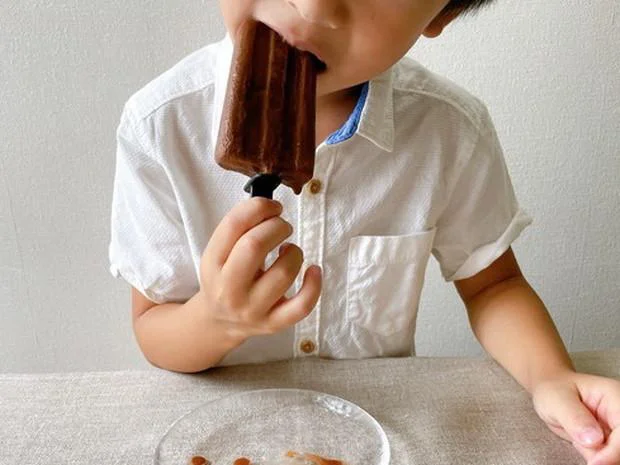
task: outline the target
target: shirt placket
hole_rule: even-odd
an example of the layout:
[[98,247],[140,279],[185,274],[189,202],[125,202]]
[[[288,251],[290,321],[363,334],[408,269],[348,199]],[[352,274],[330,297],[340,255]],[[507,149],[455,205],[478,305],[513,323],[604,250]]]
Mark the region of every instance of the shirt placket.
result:
[[[325,194],[328,182],[328,157],[326,156],[327,146],[320,146],[316,155],[313,179],[306,184],[299,198],[298,234],[299,244],[304,253],[304,272],[307,267],[314,264],[323,267],[323,254],[325,238]],[[320,298],[311,314],[295,326],[295,341],[294,351],[295,357],[305,357],[319,355],[321,349],[320,344],[320,329],[322,298]],[[301,286],[301,272],[298,288]]]

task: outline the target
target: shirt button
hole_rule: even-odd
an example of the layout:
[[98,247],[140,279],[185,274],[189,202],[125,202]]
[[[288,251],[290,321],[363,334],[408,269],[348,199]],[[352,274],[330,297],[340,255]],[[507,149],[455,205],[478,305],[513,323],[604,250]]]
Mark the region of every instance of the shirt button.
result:
[[309,184],[308,188],[311,194],[315,195],[321,192],[322,188],[322,183],[320,180],[316,179],[312,179],[309,183]]
[[301,342],[300,347],[301,351],[305,353],[305,354],[309,354],[313,353],[316,349],[316,345],[313,341],[306,339]]

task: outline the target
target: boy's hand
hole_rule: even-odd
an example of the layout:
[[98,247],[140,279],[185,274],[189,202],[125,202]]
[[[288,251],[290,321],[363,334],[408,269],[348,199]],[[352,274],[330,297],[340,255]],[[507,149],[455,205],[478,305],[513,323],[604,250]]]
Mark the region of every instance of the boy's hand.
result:
[[222,329],[241,342],[251,336],[277,333],[293,325],[307,316],[317,303],[321,290],[321,269],[317,266],[309,267],[305,274],[302,286],[297,295],[288,300],[284,295],[294,282],[303,264],[303,254],[300,248],[292,244],[283,244],[279,250],[279,257],[267,271],[262,270],[267,254],[292,234],[292,226],[281,218],[282,207],[280,203],[262,198],[253,198],[240,203],[225,216],[214,232],[201,260],[201,292],[205,298],[208,321],[220,325]]
[[538,414],[553,432],[564,439],[569,440],[587,461],[588,465],[620,465],[620,381],[579,373],[570,373],[558,379],[541,383],[532,392],[534,405]]

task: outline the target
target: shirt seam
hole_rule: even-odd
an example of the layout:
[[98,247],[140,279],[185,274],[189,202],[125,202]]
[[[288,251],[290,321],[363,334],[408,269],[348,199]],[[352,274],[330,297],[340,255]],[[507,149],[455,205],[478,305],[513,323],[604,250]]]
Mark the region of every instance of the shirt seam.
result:
[[436,229],[443,218],[447,208],[450,206],[452,200],[457,186],[463,175],[463,173],[467,164],[470,163],[474,156],[477,148],[481,140],[482,136],[482,131],[479,130],[476,135],[475,139],[474,139],[466,159],[461,161],[458,166],[458,174],[454,176],[450,188],[446,197],[446,202],[437,218],[435,225]]
[[[136,138],[136,141],[147,156],[153,163],[157,164],[164,174],[167,182],[170,186],[175,202],[175,207],[181,222],[181,227],[183,230],[183,236],[185,240],[185,244],[191,256],[192,242],[189,237],[186,223],[179,205],[180,205],[178,195],[174,188],[167,168],[163,162],[157,158],[154,147],[150,144],[147,146],[144,141],[145,135],[145,129],[142,127],[147,118],[136,120],[137,116],[132,108],[126,108],[126,113],[129,126]],[[163,299],[164,294],[159,293],[155,291],[149,291]],[[141,126],[138,122],[143,123]]]
[[[298,240],[300,248],[304,249],[304,237],[301,233],[302,229],[304,205],[303,197],[304,193],[303,193],[297,198],[298,204],[297,226],[298,236]],[[294,358],[301,358],[302,354],[299,348],[299,345],[303,337],[302,333],[300,329],[299,324],[295,324],[293,332],[294,332],[293,337],[294,340],[293,355]],[[303,283],[300,280],[298,288],[300,289]]]
[[[501,233],[499,237],[492,242],[481,246],[472,251],[456,270],[449,277],[444,279],[447,282],[452,282],[468,278],[463,278],[455,279],[462,271],[463,268],[480,249],[486,245],[491,244],[493,245],[493,252],[488,255],[492,257],[491,264],[501,256],[500,251],[506,252],[521,234],[531,223],[531,219],[529,219],[520,229],[515,239],[511,241],[502,241],[502,240],[506,234],[517,227],[514,223],[522,215],[526,214],[519,204],[517,204],[515,213],[511,216],[510,220]],[[475,274],[470,276],[474,276],[481,271],[479,271]]]
[[166,299],[163,294],[154,290],[150,287],[145,286],[141,279],[129,267],[125,266],[117,265],[116,262],[112,262],[111,265],[116,272],[114,277],[121,278],[131,286],[137,290],[146,297],[159,305],[166,302]]
[[153,108],[145,112],[147,113],[138,112],[134,109],[136,105],[130,98],[129,105],[132,109],[131,111],[134,113],[135,117],[138,121],[142,121],[147,119],[157,112],[163,107],[169,105],[175,101],[194,94],[199,93],[210,87],[214,87],[215,83],[215,79],[212,79],[205,84],[198,88],[192,90],[180,92],[169,97],[159,104]]
[[[481,132],[483,128],[482,120],[484,120],[483,116],[486,110],[483,110],[478,116],[477,121],[475,117],[455,100],[440,94],[433,92],[394,86],[392,91],[397,91],[430,97],[443,102],[455,109],[461,114],[466,117],[469,122],[473,125],[476,131]],[[483,108],[485,108],[484,102],[480,102]]]
[[[321,226],[320,249],[318,258],[322,269],[324,269],[326,248],[326,235],[327,219],[326,204],[328,188],[331,181],[336,155],[339,151],[337,148],[335,155],[331,157],[327,168],[325,174],[326,185],[321,196],[321,209],[320,213],[321,221]],[[324,333],[322,322],[322,318],[324,317],[322,296],[320,295],[316,310],[318,311],[315,327],[317,344],[317,355],[320,355],[323,347],[321,335],[322,329]]]
[[147,117],[141,118],[136,115],[135,110],[129,107],[126,107],[126,113],[130,128],[132,132],[135,136],[136,140],[140,147],[149,157],[152,161],[159,164],[163,168],[155,156],[154,150],[150,147],[147,147],[144,142],[145,130],[137,124],[140,122],[143,124]]

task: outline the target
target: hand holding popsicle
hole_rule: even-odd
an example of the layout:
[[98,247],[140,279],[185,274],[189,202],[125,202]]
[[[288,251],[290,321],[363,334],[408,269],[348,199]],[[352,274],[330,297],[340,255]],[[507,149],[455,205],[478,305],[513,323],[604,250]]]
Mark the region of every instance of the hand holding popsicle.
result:
[[303,186],[313,176],[315,145],[316,70],[313,55],[292,48],[276,33],[264,24],[251,20],[242,26],[237,37],[215,156],[217,163],[224,168],[242,173],[252,177],[245,189],[255,197],[264,197],[243,202],[226,215],[213,234],[201,260],[201,291],[205,298],[209,321],[214,322],[241,341],[251,336],[279,332],[303,319],[311,312],[319,298],[321,287],[320,269],[314,265],[307,270],[299,293],[289,300],[284,295],[294,282],[303,265],[303,252],[293,243],[280,246],[279,257],[268,270],[263,271],[262,267],[269,252],[281,244],[292,234],[292,227],[280,217],[282,205],[268,200],[280,183],[287,184],[299,195]]
[[292,233],[292,226],[281,218],[282,206],[277,202],[263,198],[252,198],[240,203],[227,214],[215,230],[201,260],[200,280],[207,320],[219,326],[235,338],[242,341],[252,336],[277,333],[293,325],[307,316],[315,306],[321,292],[321,272],[317,266],[309,267],[305,274],[301,288],[295,297],[287,299],[284,295],[294,282],[303,264],[303,254],[300,248],[292,244],[280,245],[279,257],[268,270],[262,272],[262,267],[269,252],[284,242]]

